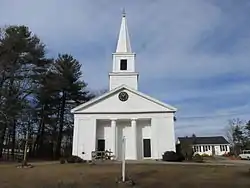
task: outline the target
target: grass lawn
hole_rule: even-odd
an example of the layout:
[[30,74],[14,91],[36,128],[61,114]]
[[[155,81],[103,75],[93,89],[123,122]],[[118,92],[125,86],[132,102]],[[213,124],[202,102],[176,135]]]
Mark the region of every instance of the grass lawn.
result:
[[[105,164],[98,165],[80,164],[53,164],[49,165],[38,165],[31,169],[18,169],[12,165],[0,165],[0,188],[27,188],[31,187],[38,188],[86,188],[102,188],[125,187],[127,186],[116,184],[116,180],[120,175],[120,165],[116,164],[111,165]],[[184,187],[221,188],[234,188],[238,187],[241,188],[250,188],[250,175],[249,166],[241,167],[207,166],[195,166],[151,164],[129,164],[126,166],[128,175],[132,177],[136,184],[135,187],[144,188],[148,187],[149,188],[155,187],[156,188],[166,187],[171,188]]]

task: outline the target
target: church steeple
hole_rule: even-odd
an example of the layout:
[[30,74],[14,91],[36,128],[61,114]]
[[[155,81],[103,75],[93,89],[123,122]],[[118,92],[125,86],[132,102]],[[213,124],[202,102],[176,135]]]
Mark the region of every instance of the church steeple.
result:
[[126,17],[125,12],[123,12],[120,30],[117,45],[116,51],[113,55],[113,68],[111,73],[109,73],[109,82],[110,90],[111,90],[122,85],[126,85],[132,88],[137,90],[138,84],[137,85],[138,79],[138,74],[135,70],[135,53],[132,53],[132,52],[128,30]]
[[130,39],[128,31],[126,16],[125,10],[123,10],[122,19],[121,25],[120,28],[119,36],[117,44],[116,53],[132,53],[132,51],[130,43]]

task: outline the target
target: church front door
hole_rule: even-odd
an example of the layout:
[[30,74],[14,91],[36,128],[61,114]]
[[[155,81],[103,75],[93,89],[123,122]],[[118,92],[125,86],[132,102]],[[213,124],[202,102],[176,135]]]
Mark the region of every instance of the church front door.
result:
[[105,151],[105,140],[103,139],[98,139],[97,148],[98,151]]
[[151,143],[150,139],[143,139],[143,154],[144,158],[148,158],[151,157]]

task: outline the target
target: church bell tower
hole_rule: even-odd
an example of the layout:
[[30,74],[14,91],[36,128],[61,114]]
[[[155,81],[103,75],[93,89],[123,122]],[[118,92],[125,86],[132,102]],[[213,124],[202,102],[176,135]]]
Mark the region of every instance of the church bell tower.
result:
[[135,53],[133,53],[131,47],[130,43],[130,39],[128,31],[127,22],[125,12],[123,12],[121,25],[118,39],[116,51],[113,55],[113,65],[112,72],[109,73],[109,86],[110,90],[114,89],[122,85],[126,85],[131,88],[137,90],[138,88],[138,75],[139,75],[135,70]]

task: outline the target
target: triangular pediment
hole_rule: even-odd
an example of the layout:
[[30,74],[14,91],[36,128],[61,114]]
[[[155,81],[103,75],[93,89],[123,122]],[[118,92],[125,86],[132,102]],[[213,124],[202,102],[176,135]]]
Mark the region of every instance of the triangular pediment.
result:
[[[175,112],[177,109],[171,106],[161,102],[142,93],[127,87],[128,86],[122,86],[108,92],[103,95],[92,100],[88,102],[78,106],[70,111],[73,113],[132,113],[155,112]],[[126,101],[122,101],[119,97],[119,93],[123,92],[127,93],[128,97]],[[126,96],[123,98],[121,99],[126,99]]]

